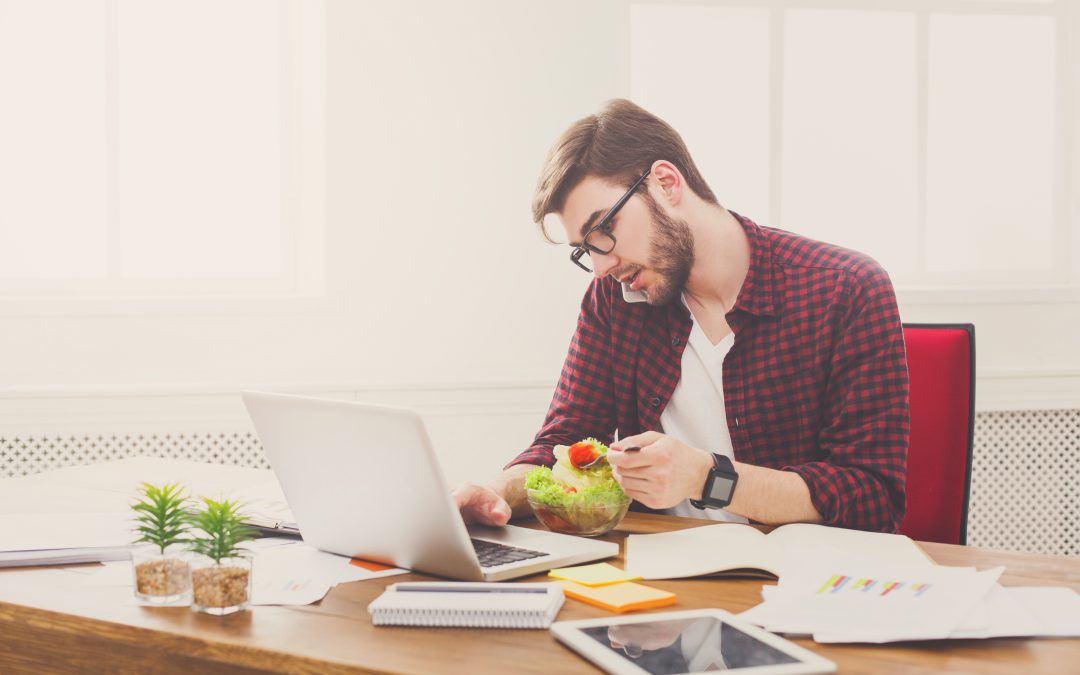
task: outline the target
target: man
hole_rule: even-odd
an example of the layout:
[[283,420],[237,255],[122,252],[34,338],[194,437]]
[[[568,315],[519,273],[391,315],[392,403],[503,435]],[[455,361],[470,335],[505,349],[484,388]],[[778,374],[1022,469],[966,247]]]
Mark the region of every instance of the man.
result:
[[578,323],[547,417],[535,440],[489,486],[462,485],[454,493],[465,520],[499,525],[528,512],[522,481],[532,466],[553,464],[552,447],[592,436],[606,442],[616,437],[608,457],[616,478],[638,505],[673,514],[773,524],[808,522],[887,532],[895,531],[903,517],[908,427],[908,383],[902,329],[890,279],[877,263],[861,254],[756,224],[722,207],[699,173],[679,135],[669,125],[627,100],[616,100],[571,126],[551,149],[534,195],[533,216],[543,233],[545,216],[557,214],[567,233],[573,263],[595,275],[582,302]]

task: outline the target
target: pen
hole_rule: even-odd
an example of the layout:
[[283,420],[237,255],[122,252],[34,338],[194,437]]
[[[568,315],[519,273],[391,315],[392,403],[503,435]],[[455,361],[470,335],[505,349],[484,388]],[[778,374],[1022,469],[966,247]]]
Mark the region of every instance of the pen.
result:
[[431,586],[423,587],[398,585],[395,589],[399,592],[431,592],[454,593],[535,593],[544,594],[550,591],[546,588],[540,588],[532,587],[526,588],[510,586],[482,587],[465,587]]

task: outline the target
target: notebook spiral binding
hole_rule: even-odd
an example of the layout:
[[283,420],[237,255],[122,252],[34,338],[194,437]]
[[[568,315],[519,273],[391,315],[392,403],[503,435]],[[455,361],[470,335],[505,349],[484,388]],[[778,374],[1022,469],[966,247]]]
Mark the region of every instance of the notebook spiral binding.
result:
[[392,585],[368,607],[374,626],[464,627],[483,628],[541,629],[549,627],[565,601],[561,585],[553,583],[506,584],[479,582],[406,582]]
[[372,615],[373,625],[388,625],[434,627],[508,628],[514,629],[547,628],[551,620],[543,615],[539,615],[534,612],[511,611],[503,612],[480,612],[457,610],[402,610],[373,611]]

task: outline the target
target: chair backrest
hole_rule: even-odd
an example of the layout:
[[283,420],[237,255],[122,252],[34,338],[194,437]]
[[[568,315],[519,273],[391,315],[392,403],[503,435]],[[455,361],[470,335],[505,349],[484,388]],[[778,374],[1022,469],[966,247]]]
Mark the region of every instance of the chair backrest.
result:
[[910,381],[910,439],[906,485],[907,511],[899,531],[913,539],[954,544],[965,544],[971,471],[975,399],[975,355],[974,326],[970,324],[903,324]]

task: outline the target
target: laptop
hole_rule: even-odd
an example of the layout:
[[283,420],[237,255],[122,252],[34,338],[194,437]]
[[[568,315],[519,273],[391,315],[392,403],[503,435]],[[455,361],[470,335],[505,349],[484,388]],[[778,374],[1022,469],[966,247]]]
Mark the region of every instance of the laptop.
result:
[[615,556],[620,548],[614,543],[513,526],[493,527],[465,524],[454,502],[420,415],[411,410],[356,402],[259,392],[242,392],[242,398],[305,542],[323,551],[366,559],[448,578],[472,581],[498,581]]

